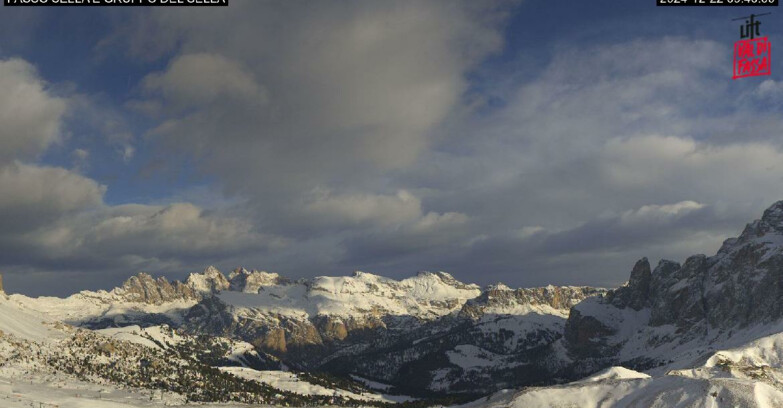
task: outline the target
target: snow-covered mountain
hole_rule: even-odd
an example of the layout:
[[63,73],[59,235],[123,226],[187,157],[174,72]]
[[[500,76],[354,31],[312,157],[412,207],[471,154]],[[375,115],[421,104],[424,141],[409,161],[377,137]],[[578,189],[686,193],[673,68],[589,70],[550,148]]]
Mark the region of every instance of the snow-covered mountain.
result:
[[599,367],[618,364],[646,370],[661,367],[658,371],[686,365],[711,353],[719,346],[733,347],[778,330],[774,323],[783,318],[783,200],[766,210],[761,218],[747,225],[739,237],[726,240],[716,255],[709,257],[702,255],[690,256],[682,265],[663,259],[652,272],[647,258],[637,262],[627,285],[606,294],[586,300],[573,308],[566,326],[565,337],[571,355],[579,360],[577,370],[591,371]]
[[[8,361],[0,366],[0,392],[4,378],[23,370],[74,376],[78,379],[122,386],[176,389],[175,394],[195,399],[256,401],[235,387],[250,387],[265,396],[263,401],[293,400],[289,393],[304,393],[325,402],[328,395],[336,403],[384,404],[414,397],[487,396],[468,406],[661,406],[763,406],[783,406],[783,204],[782,200],[765,211],[761,219],[749,224],[739,237],[726,240],[716,256],[692,255],[682,264],[662,259],[654,269],[645,257],[633,266],[628,283],[614,290],[579,287],[510,288],[502,284],[485,287],[463,283],[444,272],[423,272],[400,281],[363,272],[347,276],[291,280],[277,274],[239,268],[225,275],[212,266],[179,282],[140,273],[111,291],[84,291],[67,298],[36,298],[0,293],[0,350]],[[155,381],[144,368],[154,361],[165,366],[160,372],[182,377],[176,384]],[[235,391],[195,393],[191,387],[209,378]],[[106,374],[115,352],[131,363],[118,366],[121,377]],[[67,373],[53,371],[52,363],[71,367]],[[521,391],[493,392],[522,387]]]
[[[747,407],[774,408],[783,406],[783,334],[777,333],[748,343],[738,348],[716,351],[705,361],[693,364],[692,368],[668,371],[659,375],[650,375],[622,367],[611,367],[581,380],[562,385],[543,387],[532,387],[517,391],[506,390],[463,406],[463,408],[553,408],[592,407],[635,408]],[[777,325],[776,330],[783,330],[783,326]]]
[[246,342],[214,336],[190,336],[165,325],[148,327],[132,326],[94,330],[84,329],[65,324],[37,311],[30,309],[0,293],[0,407],[140,407],[185,405],[191,402],[231,402],[282,405],[357,405],[366,403],[385,404],[408,399],[376,393],[357,382],[343,382],[322,375],[281,371],[284,367],[278,359],[260,352]]
[[[110,291],[84,291],[67,298],[9,296],[10,301],[22,307],[72,325],[98,330],[115,327],[168,325],[190,335],[210,335],[244,341],[284,362],[288,367],[310,371],[323,371],[346,377],[350,375],[395,386],[398,392],[413,394],[481,393],[531,382],[530,375],[519,375],[539,351],[560,338],[571,306],[604,290],[582,287],[550,287],[515,290],[501,284],[485,288],[460,282],[446,272],[422,272],[408,279],[396,280],[362,272],[340,277],[318,277],[293,281],[273,273],[238,268],[226,276],[212,266],[203,272],[191,274],[184,282],[172,281],[142,273],[128,279],[123,285]],[[536,381],[545,380],[537,374]]]

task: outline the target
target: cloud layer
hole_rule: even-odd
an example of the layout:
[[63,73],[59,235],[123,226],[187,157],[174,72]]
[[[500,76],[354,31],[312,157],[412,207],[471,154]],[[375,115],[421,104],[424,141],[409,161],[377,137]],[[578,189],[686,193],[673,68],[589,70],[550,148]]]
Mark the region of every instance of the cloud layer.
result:
[[[129,63],[128,90],[109,95],[87,94],[77,83],[49,84],[31,63],[19,58],[0,59],[0,251],[12,284],[30,287],[53,274],[70,274],[106,287],[141,269],[177,277],[208,264],[265,268],[296,276],[346,273],[357,268],[400,277],[421,269],[445,269],[464,280],[486,283],[502,280],[512,285],[573,284],[615,285],[622,281],[638,256],[680,258],[696,252],[710,252],[783,194],[782,86],[775,80],[732,82],[726,76],[731,50],[725,44],[700,37],[606,37],[592,43],[559,44],[543,53],[506,30],[519,5],[512,2],[373,2],[307,4],[240,1],[222,10],[170,9],[119,14],[111,10],[100,11],[108,26],[91,49],[96,64]],[[126,192],[130,172],[149,183],[151,193],[138,197]],[[533,68],[521,63],[528,51],[538,59]]]

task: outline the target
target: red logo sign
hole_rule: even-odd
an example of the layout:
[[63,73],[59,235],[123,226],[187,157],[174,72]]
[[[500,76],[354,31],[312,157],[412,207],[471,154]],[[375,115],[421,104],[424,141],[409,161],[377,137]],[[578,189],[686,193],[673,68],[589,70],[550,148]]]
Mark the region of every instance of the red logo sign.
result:
[[771,75],[771,45],[766,36],[761,38],[740,40],[735,43],[734,50],[733,79],[755,76]]

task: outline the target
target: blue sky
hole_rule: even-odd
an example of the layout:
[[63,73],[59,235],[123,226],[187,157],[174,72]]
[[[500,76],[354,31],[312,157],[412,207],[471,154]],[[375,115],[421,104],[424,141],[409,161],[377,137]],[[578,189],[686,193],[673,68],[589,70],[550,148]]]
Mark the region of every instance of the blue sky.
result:
[[781,66],[774,58],[771,76],[731,80],[731,52],[740,28],[731,18],[771,11],[760,26],[775,50],[780,40],[780,16],[775,8],[655,7],[653,1],[385,2],[265,2],[234,0],[229,8],[0,8],[0,112],[0,149],[0,266],[8,291],[63,295],[79,289],[109,288],[140,271],[179,279],[212,263],[224,270],[240,266],[270,270],[293,278],[364,270],[400,279],[421,270],[446,270],[463,281],[529,286],[552,284],[618,285],[639,257],[682,259],[693,253],[711,253],[773,202],[783,198],[783,139]]

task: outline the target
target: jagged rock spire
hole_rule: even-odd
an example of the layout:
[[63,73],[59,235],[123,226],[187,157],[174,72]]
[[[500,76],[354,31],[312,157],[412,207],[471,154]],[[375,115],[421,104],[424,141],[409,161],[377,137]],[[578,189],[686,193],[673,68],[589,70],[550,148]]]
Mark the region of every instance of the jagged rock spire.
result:
[[614,305],[622,308],[629,307],[639,310],[649,305],[650,289],[652,278],[651,267],[648,259],[645,257],[636,262],[631,272],[627,285],[609,293],[606,298]]
[[115,293],[130,301],[154,304],[159,304],[181,299],[196,299],[197,297],[193,290],[180,282],[176,281],[172,283],[163,277],[155,279],[150,275],[143,272],[129,278],[121,287],[115,290]]

